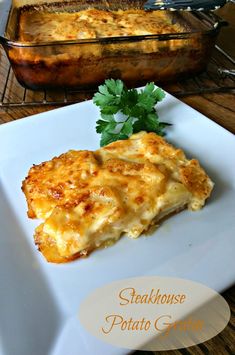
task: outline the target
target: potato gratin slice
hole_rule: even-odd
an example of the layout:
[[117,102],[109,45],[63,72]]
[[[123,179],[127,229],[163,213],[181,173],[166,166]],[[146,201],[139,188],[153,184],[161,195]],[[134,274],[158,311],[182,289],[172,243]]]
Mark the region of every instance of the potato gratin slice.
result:
[[23,183],[22,188],[27,200],[29,218],[43,218],[44,222],[35,230],[35,243],[48,261],[57,263],[69,261],[87,254],[93,250],[102,246],[106,246],[118,240],[123,233],[132,238],[136,238],[154,224],[167,215],[181,210],[187,207],[192,210],[198,210],[202,208],[213,187],[213,183],[199,164],[197,160],[187,160],[182,150],[174,148],[162,138],[153,133],[140,132],[131,136],[128,140],[114,142],[94,152],[90,151],[76,151],[72,150],[47,162],[32,167]]

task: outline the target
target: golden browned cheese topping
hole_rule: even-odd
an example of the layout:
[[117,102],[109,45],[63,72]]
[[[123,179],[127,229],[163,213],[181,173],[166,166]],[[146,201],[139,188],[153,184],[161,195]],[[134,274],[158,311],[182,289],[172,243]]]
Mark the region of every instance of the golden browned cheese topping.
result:
[[19,29],[19,40],[29,42],[36,42],[66,40],[87,39],[105,37],[143,35],[182,32],[184,29],[179,23],[173,24],[171,19],[167,13],[162,11],[156,11],[146,12],[143,10],[130,10],[106,11],[95,9],[88,9],[77,12],[60,12],[56,13],[43,11],[23,11],[20,16]]
[[135,238],[145,231],[152,225],[167,215],[187,207],[193,210],[201,209],[213,189],[213,183],[199,164],[197,160],[187,160],[182,150],[174,148],[162,138],[153,133],[140,132],[131,136],[128,140],[114,142],[94,152],[88,151],[70,151],[49,161],[31,168],[27,177],[23,182],[23,188],[28,204],[28,216],[32,218],[39,218],[45,221],[36,229],[35,242],[48,261],[57,262],[65,262],[87,254],[98,247],[107,245],[119,239],[122,234],[126,234],[130,237]]

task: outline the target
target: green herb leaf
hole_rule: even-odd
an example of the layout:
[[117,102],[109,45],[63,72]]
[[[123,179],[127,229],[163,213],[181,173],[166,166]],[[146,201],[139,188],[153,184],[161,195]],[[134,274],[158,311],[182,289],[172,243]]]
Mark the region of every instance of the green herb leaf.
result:
[[124,122],[120,131],[120,134],[123,135],[127,136],[127,139],[131,134],[132,136],[133,131],[132,118],[129,118],[128,120]]
[[[112,133],[106,132],[108,131],[103,131],[101,137],[100,145],[101,147],[106,145],[110,143],[118,140],[121,139],[120,137],[119,139],[119,134]],[[123,139],[127,139],[125,138],[123,138]]]
[[105,80],[105,90],[106,88],[109,92],[110,93],[114,95],[121,95],[124,88],[124,83],[120,80],[108,79],[110,80]]
[[109,123],[109,122],[101,120],[99,120],[95,123],[97,124],[96,127],[96,132],[98,133],[102,133],[106,128]]
[[115,121],[114,118],[113,114],[105,114],[101,112],[101,116],[104,121],[112,122]]
[[[101,146],[103,146],[117,140],[126,139],[131,135],[140,131],[154,132],[159,135],[164,135],[164,127],[171,124],[160,122],[155,108],[156,104],[165,97],[164,91],[159,88],[156,88],[153,82],[147,84],[144,89],[140,90],[139,92],[135,89],[128,90],[121,80],[107,79],[104,84],[99,86],[99,91],[93,96],[93,101],[100,109],[102,119],[97,121],[96,131],[101,134]],[[124,114],[126,118],[121,122],[115,119],[115,114],[119,112]]]

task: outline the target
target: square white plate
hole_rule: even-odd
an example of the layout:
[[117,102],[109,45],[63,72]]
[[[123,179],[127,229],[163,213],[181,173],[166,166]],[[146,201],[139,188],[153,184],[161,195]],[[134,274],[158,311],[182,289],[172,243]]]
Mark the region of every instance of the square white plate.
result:
[[235,280],[235,139],[233,135],[191,108],[169,95],[157,107],[162,120],[174,124],[168,129],[167,140],[184,149],[189,157],[197,157],[215,183],[213,194],[205,208],[198,212],[184,211],[170,218],[151,236],[143,236],[136,240],[123,238],[112,247],[94,252],[88,258],[62,265],[48,264],[36,249],[33,240],[33,231],[39,221],[28,220],[26,213],[26,202],[21,189],[21,184],[32,164],[37,164],[71,149],[98,149],[100,137],[95,133],[95,123],[99,115],[98,109],[89,101],[55,110],[0,126],[0,273],[1,277],[0,302],[0,347],[2,354],[21,355],[49,355],[123,354],[125,350],[112,347],[94,338],[81,328],[78,318],[78,311],[81,300],[95,288],[115,280],[137,276],[150,275],[176,276],[201,282],[219,291],[229,287]]

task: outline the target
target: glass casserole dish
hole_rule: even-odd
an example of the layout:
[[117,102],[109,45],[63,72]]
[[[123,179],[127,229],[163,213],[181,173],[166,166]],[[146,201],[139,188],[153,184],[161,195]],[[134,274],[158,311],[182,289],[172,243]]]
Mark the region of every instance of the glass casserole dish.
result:
[[[142,9],[145,1],[133,0],[126,1],[76,0],[41,3],[26,2],[22,3],[17,2],[13,3],[9,12],[4,34],[0,37],[0,41],[6,51],[16,77],[22,86],[31,89],[66,88],[88,89],[95,88],[107,78],[120,78],[130,87],[142,85],[149,81],[153,81],[158,83],[170,81],[199,72],[204,70],[213,49],[215,41],[220,29],[224,22],[214,15],[199,14],[201,16],[187,12],[165,12],[164,16],[172,27],[178,23],[180,31],[174,32],[138,35],[101,36],[97,38],[71,39],[62,39],[44,40],[32,40],[22,41],[20,37],[20,31],[22,20],[26,14],[39,16],[44,13],[57,14],[73,14],[88,9],[95,9],[109,11],[121,10],[126,11]],[[141,26],[141,22],[136,23],[137,30]]]

